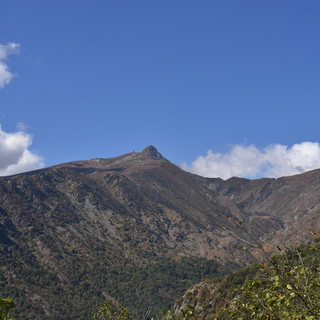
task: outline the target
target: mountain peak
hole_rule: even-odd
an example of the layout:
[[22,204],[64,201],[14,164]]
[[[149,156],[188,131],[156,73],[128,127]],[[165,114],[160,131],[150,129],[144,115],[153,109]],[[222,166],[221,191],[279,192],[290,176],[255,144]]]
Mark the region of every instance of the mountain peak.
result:
[[141,153],[147,155],[156,160],[162,160],[169,161],[166,158],[162,156],[162,155],[154,146],[150,145],[149,145],[141,151]]

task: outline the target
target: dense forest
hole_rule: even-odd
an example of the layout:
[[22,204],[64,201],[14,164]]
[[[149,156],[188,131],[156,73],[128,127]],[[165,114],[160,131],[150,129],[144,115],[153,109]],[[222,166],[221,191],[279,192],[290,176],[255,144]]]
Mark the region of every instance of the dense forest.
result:
[[[313,244],[305,245],[295,248],[284,248],[276,247],[280,254],[269,256],[264,252],[263,246],[261,250],[265,253],[265,263],[251,265],[229,275],[212,280],[204,280],[199,288],[179,299],[174,308],[158,317],[168,320],[184,320],[188,319],[199,320],[225,320],[230,319],[247,320],[252,319],[263,320],[267,319],[274,320],[313,320],[320,319],[320,240],[318,239]],[[133,320],[150,319],[150,306],[145,303],[142,317],[129,312],[125,307],[118,305],[107,299],[100,306],[94,315],[87,315],[88,319],[92,318],[98,320]],[[5,298],[0,300],[0,320],[11,320],[10,314],[15,307],[13,298]],[[142,274],[133,285],[133,289],[128,286],[128,290],[141,288],[145,288],[148,292],[152,294],[146,278]],[[161,266],[171,269],[173,273],[178,272],[188,272],[188,262],[184,261],[179,267],[171,265],[168,261]],[[215,267],[200,263],[199,270]],[[188,301],[180,308],[183,299]],[[154,279],[155,284],[160,280]],[[163,281],[169,281],[165,277]],[[154,270],[150,269],[151,275]],[[199,277],[195,276],[194,280]]]
[[[65,258],[70,260],[70,270],[65,270],[68,276],[68,281],[60,282],[56,274],[45,268],[28,252],[24,252],[17,246],[0,244],[0,253],[3,258],[0,263],[0,267],[5,266],[7,270],[14,270],[0,281],[1,297],[13,297],[16,305],[12,313],[14,318],[41,319],[45,316],[48,319],[88,319],[88,315],[93,314],[105,297],[100,292],[105,292],[124,305],[138,318],[144,317],[146,307],[153,317],[169,309],[173,301],[183,294],[191,285],[205,278],[219,277],[231,271],[234,265],[223,267],[214,261],[198,257],[182,257],[177,259],[153,256],[144,252],[139,265],[124,257],[114,256],[114,264],[108,263],[102,259],[95,259],[95,263],[90,265],[80,263],[71,255]],[[10,282],[11,277],[15,279],[15,286]],[[48,310],[48,315],[43,315],[43,309]]]

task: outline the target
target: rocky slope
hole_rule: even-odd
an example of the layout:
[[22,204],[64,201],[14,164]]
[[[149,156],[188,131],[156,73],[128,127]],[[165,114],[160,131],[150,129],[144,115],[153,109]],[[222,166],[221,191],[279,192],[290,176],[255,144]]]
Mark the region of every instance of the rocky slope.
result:
[[253,181],[235,178],[227,180],[203,178],[183,171],[166,159],[154,147],[150,146],[139,152],[135,152],[111,159],[97,159],[73,162],[14,176],[0,178],[0,248],[1,292],[17,297],[25,318],[36,319],[87,319],[88,312],[92,312],[103,298],[109,298],[119,301],[141,316],[145,309],[151,315],[165,308],[191,284],[205,277],[213,277],[251,262],[256,254],[253,250],[242,251],[242,246],[251,240],[237,225],[236,221],[243,221],[252,235],[274,244],[285,241],[298,242],[307,239],[319,229],[320,170],[316,170],[305,174],[277,179],[262,179]]

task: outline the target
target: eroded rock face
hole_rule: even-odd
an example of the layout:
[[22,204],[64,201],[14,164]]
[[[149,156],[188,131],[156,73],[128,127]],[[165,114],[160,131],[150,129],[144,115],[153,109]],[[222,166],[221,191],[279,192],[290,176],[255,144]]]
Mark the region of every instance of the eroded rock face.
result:
[[[254,258],[251,250],[243,251],[242,247],[248,239],[235,222],[239,220],[244,221],[247,229],[256,239],[264,239],[272,243],[294,242],[305,241],[311,236],[310,230],[319,231],[320,170],[299,175],[277,179],[250,180],[234,178],[227,180],[203,178],[183,171],[163,157],[152,145],[139,152],[135,152],[111,159],[98,159],[74,162],[15,176],[0,178],[0,269],[3,276],[1,287],[9,294],[15,290],[31,304],[34,314],[23,315],[27,318],[35,318],[35,313],[49,319],[70,319],[63,312],[59,300],[61,295],[76,310],[79,303],[73,304],[74,299],[95,308],[105,295],[131,305],[128,296],[133,296],[132,305],[143,299],[151,305],[158,301],[165,301],[169,304],[182,293],[161,286],[165,279],[154,281],[156,289],[151,293],[146,290],[130,290],[139,284],[141,274],[147,274],[144,282],[157,278],[169,264],[171,269],[186,265],[192,269],[192,262],[195,269],[209,259],[226,269],[250,263]],[[81,312],[73,314],[73,318],[81,319]],[[191,277],[191,272],[180,277]],[[159,311],[160,307],[155,306],[155,311]]]

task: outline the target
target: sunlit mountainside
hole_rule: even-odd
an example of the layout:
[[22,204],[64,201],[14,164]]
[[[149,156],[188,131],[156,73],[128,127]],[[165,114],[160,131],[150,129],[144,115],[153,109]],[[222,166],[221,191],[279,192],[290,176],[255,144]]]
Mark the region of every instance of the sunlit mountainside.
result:
[[[13,296],[17,301],[16,314],[28,319],[85,319],[96,310],[99,303],[107,298],[122,304],[141,318],[147,308],[151,316],[170,308],[178,297],[193,284],[205,278],[214,278],[249,264],[259,257],[259,252],[250,245],[250,238],[237,226],[237,221],[244,221],[251,235],[267,244],[298,244],[312,238],[319,229],[320,169],[284,178],[251,180],[236,178],[226,180],[205,178],[185,172],[162,156],[152,145],[139,152],[134,152],[110,159],[98,159],[72,162],[13,176],[0,178],[0,258],[1,277],[0,288],[4,296]],[[249,250],[243,250],[244,244]]]

